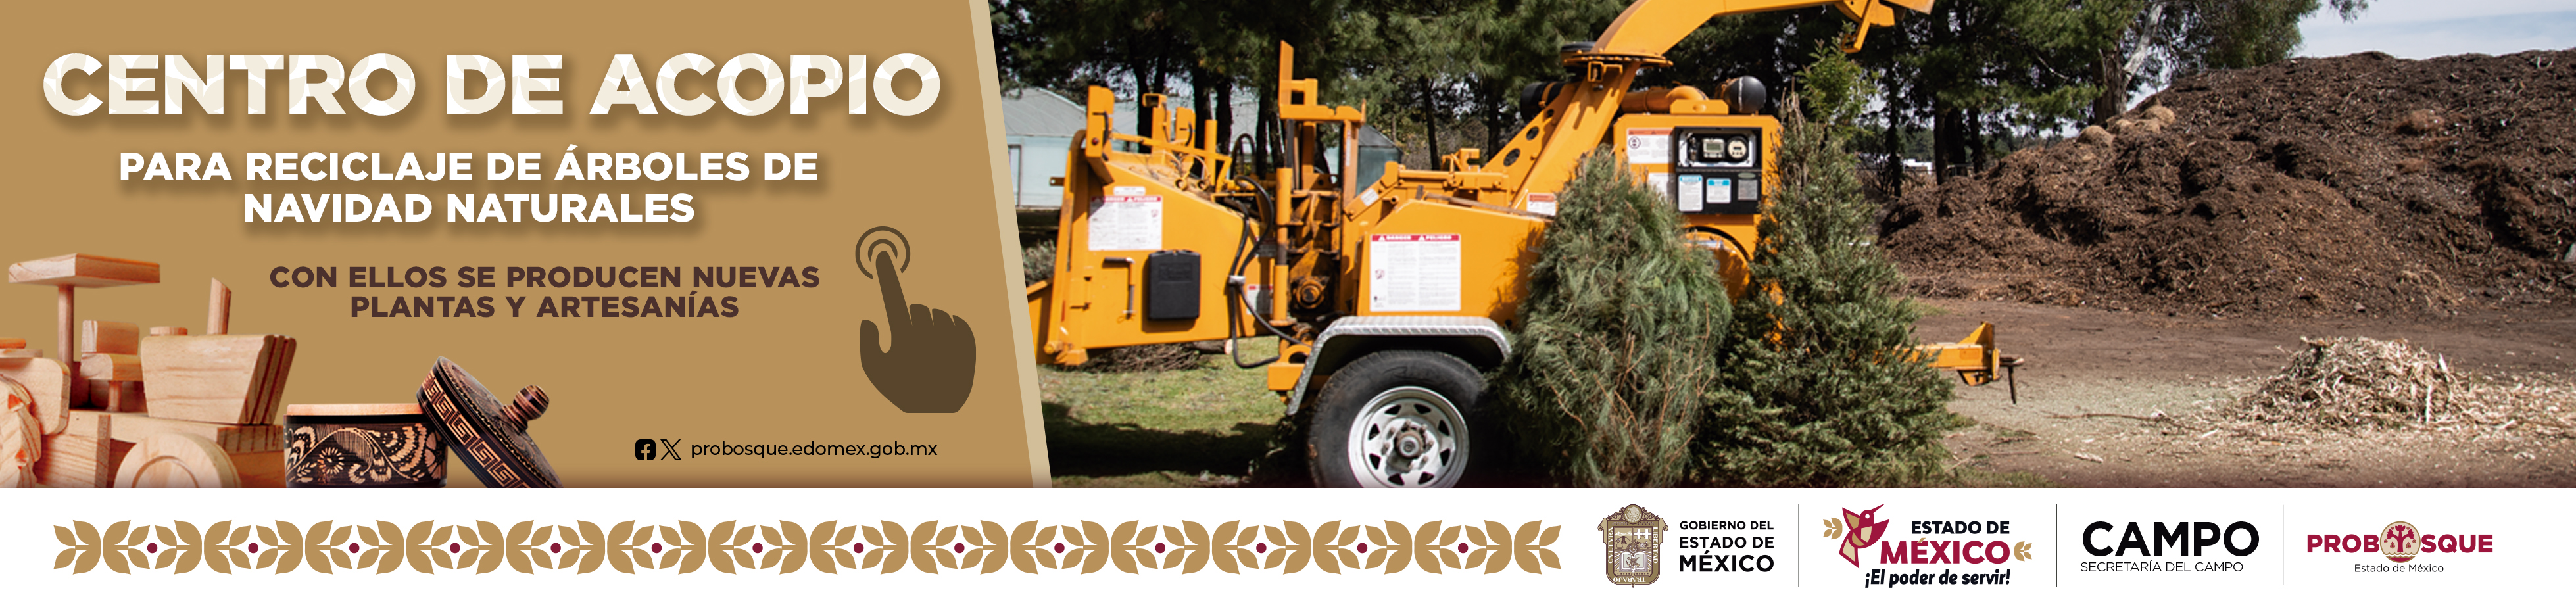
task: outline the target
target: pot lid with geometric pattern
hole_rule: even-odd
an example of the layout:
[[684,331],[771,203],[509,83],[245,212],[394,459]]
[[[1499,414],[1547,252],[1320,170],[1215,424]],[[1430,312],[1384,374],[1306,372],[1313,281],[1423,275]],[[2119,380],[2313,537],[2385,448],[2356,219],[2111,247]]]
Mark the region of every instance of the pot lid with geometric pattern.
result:
[[418,391],[418,400],[431,425],[486,487],[512,488],[535,487],[561,487],[561,483],[532,437],[526,433],[526,424],[544,414],[549,401],[543,390],[532,385],[522,389],[511,403],[503,404],[472,376],[447,358],[441,357]]

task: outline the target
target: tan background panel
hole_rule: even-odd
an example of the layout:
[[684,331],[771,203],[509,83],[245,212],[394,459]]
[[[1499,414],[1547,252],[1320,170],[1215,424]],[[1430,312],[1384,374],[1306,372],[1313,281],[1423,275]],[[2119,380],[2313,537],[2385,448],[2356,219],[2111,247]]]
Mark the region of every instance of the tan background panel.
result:
[[[1025,322],[1015,324],[1017,259],[1000,220],[998,124],[983,2],[762,5],[648,2],[574,7],[501,2],[404,5],[265,3],[255,10],[227,5],[25,5],[0,26],[0,67],[22,76],[0,100],[0,175],[9,185],[0,263],[80,252],[162,263],[162,284],[79,292],[79,318],[204,328],[207,278],[235,289],[230,332],[286,334],[301,341],[284,405],[408,402],[437,357],[451,357],[503,397],[525,384],[543,385],[556,402],[530,429],[567,485],[579,487],[727,486],[1044,485],[1046,478],[1034,393],[1023,389]],[[185,54],[200,72],[204,54],[329,54],[349,65],[372,53],[394,53],[409,62],[420,85],[409,107],[393,116],[365,115],[343,95],[347,115],[287,115],[282,73],[272,76],[268,115],[248,115],[243,72],[227,73],[225,115],[206,116],[192,98],[182,116],[62,115],[49,108],[36,78],[56,56],[77,51],[107,62],[107,54]],[[762,53],[785,67],[791,54],[921,55],[937,66],[943,86],[935,106],[916,116],[846,114],[846,91],[814,100],[814,115],[789,115],[786,99],[764,117],[735,116],[721,104],[698,116],[586,113],[613,55],[631,52],[649,81],[666,58],[690,51],[722,64],[738,53]],[[404,153],[473,152],[479,177],[486,152],[543,152],[547,177],[567,145],[598,152],[751,152],[816,152],[821,181],[595,182],[245,181],[242,153],[294,151]],[[904,279],[910,302],[950,311],[970,321],[977,343],[973,395],[956,414],[901,414],[866,379],[857,354],[861,320],[885,320],[878,285],[857,270],[853,246],[875,226],[900,228],[915,252]],[[819,267],[820,288],[696,290],[740,298],[738,318],[510,318],[500,295],[681,295],[691,289],[456,289],[457,266],[682,266]],[[430,194],[442,219],[445,193],[693,194],[692,223],[243,223],[242,193]],[[508,66],[512,54],[564,54],[559,76],[566,115],[509,115],[509,102],[482,116],[445,115],[445,54],[482,54]],[[636,438],[707,444],[933,444],[939,456],[634,460]],[[501,316],[488,318],[349,318],[351,295],[493,295]],[[118,181],[117,152],[224,152],[237,180],[204,182]],[[55,350],[52,288],[0,285],[0,334]],[[349,266],[448,266],[447,289],[349,289]],[[275,266],[339,266],[342,288],[272,288],[268,273]],[[67,94],[107,96],[106,68],[68,78]],[[682,95],[715,94],[712,74],[683,76]]]

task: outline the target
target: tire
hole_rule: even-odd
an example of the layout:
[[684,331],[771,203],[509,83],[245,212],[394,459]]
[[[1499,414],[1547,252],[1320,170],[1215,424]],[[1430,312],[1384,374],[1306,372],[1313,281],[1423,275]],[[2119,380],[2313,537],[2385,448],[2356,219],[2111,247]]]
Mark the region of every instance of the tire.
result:
[[1309,469],[1318,487],[1454,487],[1468,472],[1473,452],[1470,427],[1484,389],[1480,373],[1468,363],[1445,353],[1415,350],[1394,350],[1369,354],[1336,371],[1317,394],[1307,432]]

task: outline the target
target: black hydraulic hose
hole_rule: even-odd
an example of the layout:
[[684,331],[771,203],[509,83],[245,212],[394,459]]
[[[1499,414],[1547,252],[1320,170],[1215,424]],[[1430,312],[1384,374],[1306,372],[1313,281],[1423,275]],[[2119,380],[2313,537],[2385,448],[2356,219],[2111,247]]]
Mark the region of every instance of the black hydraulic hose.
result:
[[[1242,235],[1239,239],[1234,261],[1230,267],[1228,284],[1229,294],[1236,298],[1239,311],[1228,311],[1229,325],[1227,347],[1228,358],[1240,369],[1256,368],[1277,361],[1280,357],[1276,355],[1257,361],[1247,362],[1242,360],[1236,345],[1242,338],[1238,335],[1243,317],[1251,313],[1252,309],[1241,285],[1241,273],[1248,257],[1246,253],[1246,242],[1254,237],[1249,223],[1241,225]],[[1267,320],[1261,322],[1266,325]]]
[[[1252,156],[1257,149],[1257,142],[1252,135],[1247,133],[1238,135],[1233,144],[1229,149],[1231,156],[1239,159]],[[1245,146],[1254,146],[1254,149],[1246,149]],[[1258,163],[1251,167],[1258,169]]]
[[[1229,313],[1229,349],[1232,341],[1240,339],[1235,334],[1240,332],[1240,321],[1242,317],[1256,314],[1249,298],[1244,293],[1240,282],[1229,282],[1229,294],[1236,298],[1238,311]],[[1257,238],[1251,226],[1247,223],[1242,225],[1234,260],[1229,271],[1230,281],[1241,279],[1251,259],[1247,245]],[[1256,180],[1248,178],[1237,178],[1238,182],[1251,188],[1256,192],[1257,205],[1264,209],[1275,202],[1273,195]],[[1292,336],[1267,321],[1256,316],[1256,321],[1264,330],[1285,341],[1307,343]],[[1278,361],[1278,356],[1247,364],[1237,356],[1230,353],[1230,358],[1241,368],[1252,368]],[[1277,298],[1282,292],[1273,291],[1273,304],[1282,302]]]
[[1235,182],[1252,188],[1256,194],[1256,201],[1254,209],[1255,217],[1266,221],[1271,214],[1271,207],[1277,203],[1273,194],[1256,179],[1243,177],[1237,177]]

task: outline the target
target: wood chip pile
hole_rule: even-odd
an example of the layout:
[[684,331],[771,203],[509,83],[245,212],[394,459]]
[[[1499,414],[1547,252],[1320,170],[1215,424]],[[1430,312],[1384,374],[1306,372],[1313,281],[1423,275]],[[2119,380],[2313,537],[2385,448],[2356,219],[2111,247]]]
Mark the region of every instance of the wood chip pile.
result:
[[2548,436],[2569,436],[2576,418],[2566,411],[2576,408],[2576,386],[2520,376],[2486,380],[2452,368],[2445,358],[2399,340],[2341,337],[2309,340],[2284,369],[2238,399],[2229,414],[2248,423],[2331,428],[2401,428],[2451,430],[2466,428],[2509,430],[2522,425],[2528,432]]
[[2493,56],[2470,54],[2415,61],[2374,52],[2327,59],[2295,59],[2255,68],[2212,70],[2181,79],[2102,131],[2010,154],[1984,173],[1909,188],[1884,216],[1881,242],[1922,294],[2199,315],[2253,316],[2402,315],[2447,319],[2460,309],[2564,305],[2576,283],[2576,202],[2576,110],[2576,49]]

